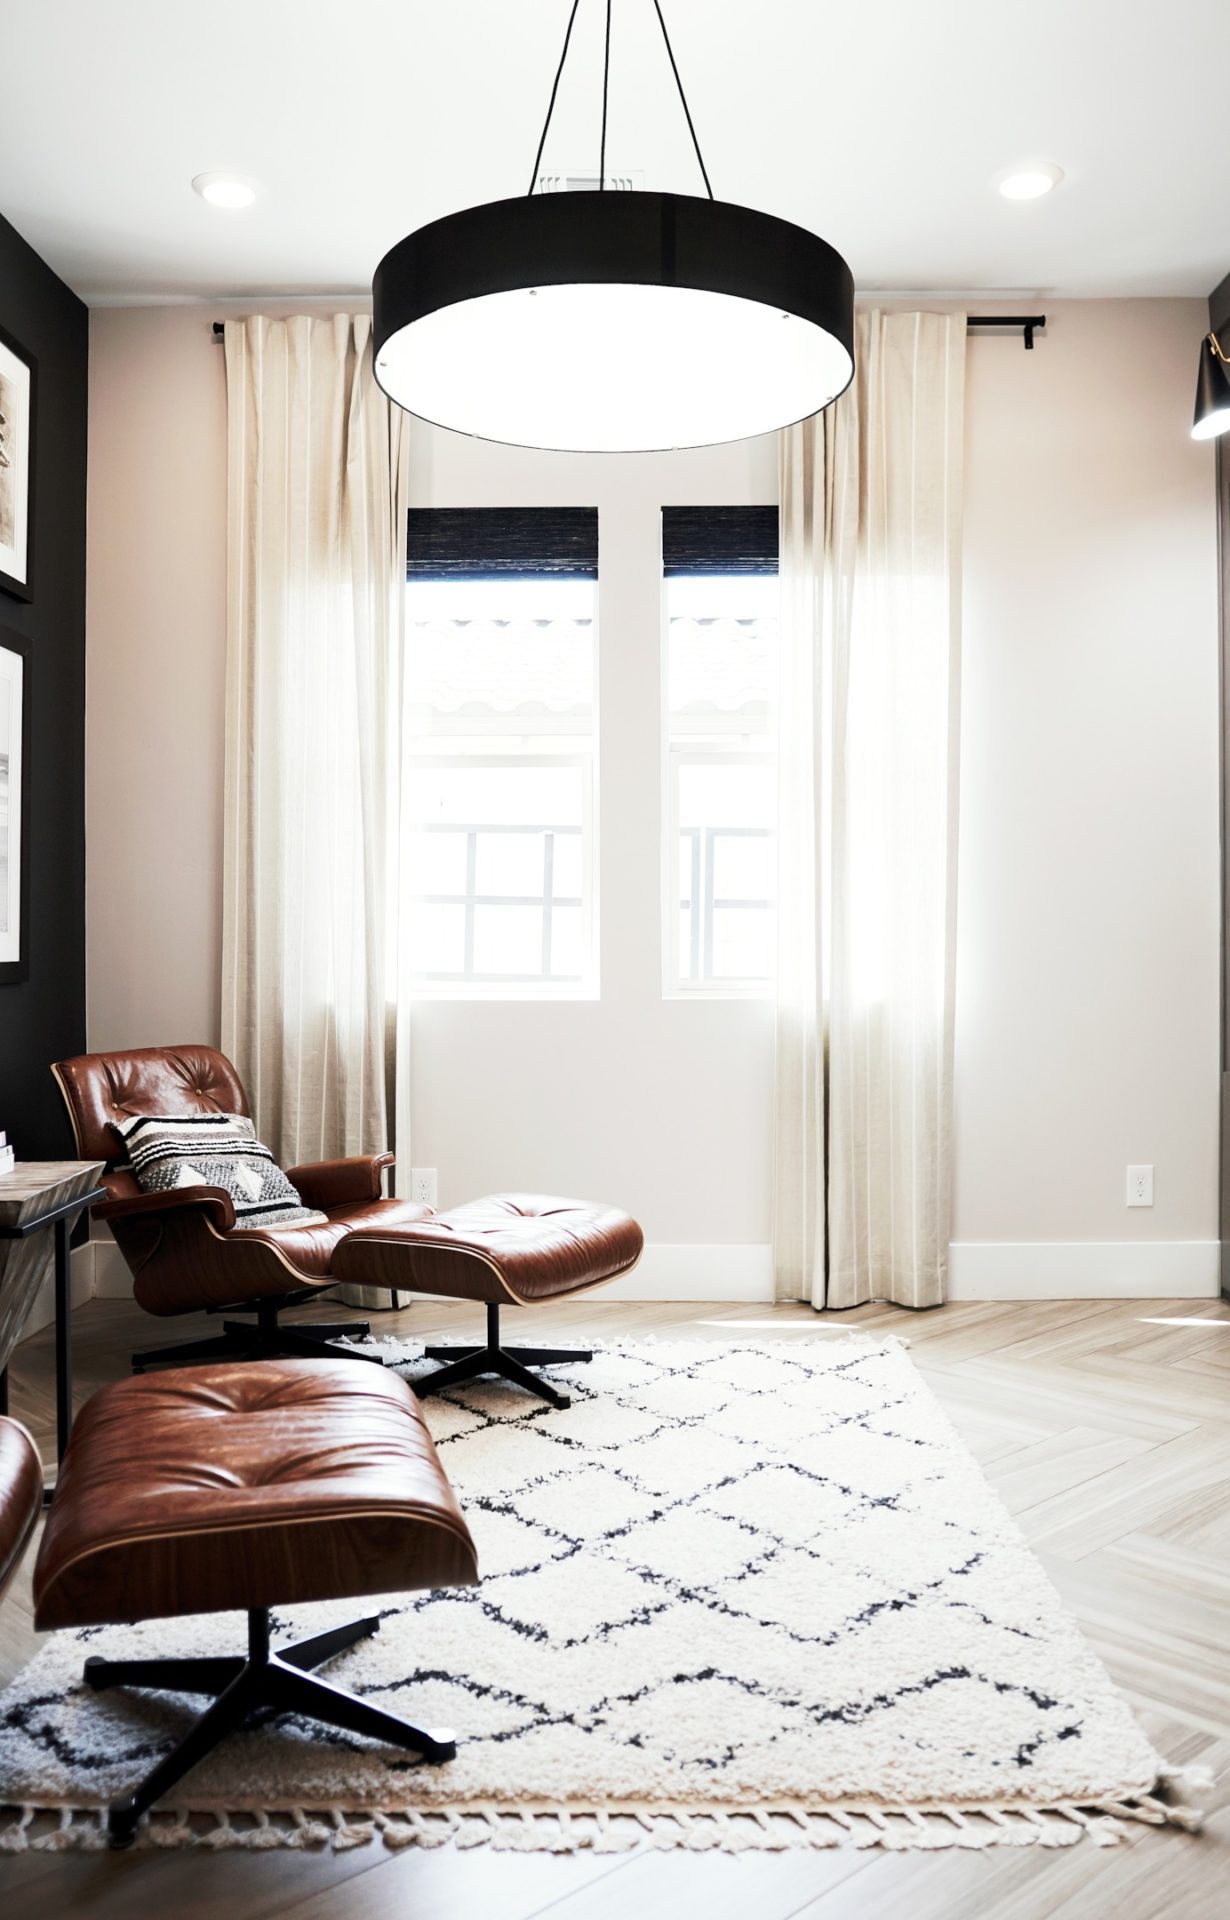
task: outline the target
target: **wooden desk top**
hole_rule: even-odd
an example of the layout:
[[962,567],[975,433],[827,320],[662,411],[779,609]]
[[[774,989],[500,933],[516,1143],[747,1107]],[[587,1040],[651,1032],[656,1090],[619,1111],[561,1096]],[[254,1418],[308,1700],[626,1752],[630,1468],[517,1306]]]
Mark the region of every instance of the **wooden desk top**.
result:
[[31,1216],[70,1199],[96,1185],[106,1163],[66,1160],[42,1162],[18,1162],[13,1169],[0,1175],[0,1225],[16,1226]]

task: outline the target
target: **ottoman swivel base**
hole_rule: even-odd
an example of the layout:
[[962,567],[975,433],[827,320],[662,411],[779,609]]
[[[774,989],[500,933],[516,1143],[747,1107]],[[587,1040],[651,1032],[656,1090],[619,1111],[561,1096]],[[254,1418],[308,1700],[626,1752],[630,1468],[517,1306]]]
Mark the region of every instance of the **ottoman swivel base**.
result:
[[487,1342],[481,1347],[434,1345],[425,1347],[425,1357],[452,1361],[435,1372],[412,1382],[413,1389],[419,1397],[487,1375],[497,1375],[545,1400],[552,1406],[562,1409],[571,1406],[571,1397],[540,1378],[530,1368],[591,1361],[593,1354],[589,1350],[504,1347],[500,1341],[499,1308],[498,1303],[487,1303]]
[[268,1609],[250,1609],[248,1656],[112,1661],[95,1657],[86,1660],[83,1678],[95,1690],[116,1686],[148,1687],[162,1691],[213,1694],[213,1702],[180,1742],[145,1777],[134,1791],[112,1804],[108,1816],[110,1843],[115,1850],[132,1844],[141,1816],[231,1733],[269,1714],[295,1713],[343,1730],[414,1751],[433,1764],[455,1758],[455,1735],[447,1729],[424,1730],[316,1677],[313,1669],[379,1628],[379,1619],[371,1616],[277,1650],[271,1648]]
[[452,1364],[412,1382],[419,1397],[494,1373],[559,1408],[569,1405],[568,1396],[536,1376],[535,1368],[591,1359],[587,1351],[502,1346],[499,1331],[500,1305],[530,1310],[603,1285],[630,1271],[642,1254],[643,1234],[635,1219],[605,1204],[528,1194],[497,1194],[473,1201],[401,1227],[353,1231],[339,1245],[334,1256],[333,1277],[345,1283],[480,1302],[488,1308],[486,1345],[427,1347],[428,1358],[448,1358]]

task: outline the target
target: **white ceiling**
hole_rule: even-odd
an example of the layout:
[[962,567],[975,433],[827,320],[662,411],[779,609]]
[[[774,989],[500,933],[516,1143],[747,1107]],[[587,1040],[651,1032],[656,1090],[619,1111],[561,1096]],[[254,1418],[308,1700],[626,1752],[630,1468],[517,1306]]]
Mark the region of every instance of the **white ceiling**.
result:
[[[814,227],[846,254],[861,290],[1005,290],[1057,295],[1206,294],[1230,268],[1230,0],[781,0],[662,0],[715,191]],[[0,210],[89,303],[365,291],[380,254],[412,227],[463,205],[524,192],[571,0],[0,0]],[[699,186],[650,0],[615,0],[608,163],[644,172],[648,187],[693,191]],[[544,167],[553,171],[596,167],[602,0],[583,0]],[[1046,201],[1009,204],[989,184],[1000,169],[1028,157],[1058,161],[1068,177]],[[259,179],[265,191],[247,213],[220,213],[189,191],[192,175],[229,167]]]

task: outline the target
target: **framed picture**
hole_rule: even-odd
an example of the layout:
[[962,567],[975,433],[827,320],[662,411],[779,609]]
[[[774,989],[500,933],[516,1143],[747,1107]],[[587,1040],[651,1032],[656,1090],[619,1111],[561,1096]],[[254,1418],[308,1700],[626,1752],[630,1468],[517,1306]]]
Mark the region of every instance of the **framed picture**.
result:
[[32,531],[34,423],[37,363],[0,327],[0,589],[26,601],[32,598]]
[[24,637],[0,627],[0,985],[22,981],[27,975],[28,822],[25,750],[26,677],[28,644]]

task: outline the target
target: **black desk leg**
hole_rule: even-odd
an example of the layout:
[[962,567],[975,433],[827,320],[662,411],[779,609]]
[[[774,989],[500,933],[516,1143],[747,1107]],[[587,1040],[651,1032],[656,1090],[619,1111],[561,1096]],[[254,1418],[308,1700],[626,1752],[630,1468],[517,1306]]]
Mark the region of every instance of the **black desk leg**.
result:
[[70,1222],[66,1216],[54,1222],[55,1245],[56,1363],[57,1423],[57,1453],[61,1462],[66,1450],[73,1418],[71,1347]]
[[70,1434],[73,1416],[71,1348],[70,1219],[66,1215],[54,1221],[55,1251],[56,1368],[57,1460],[62,1465]]

